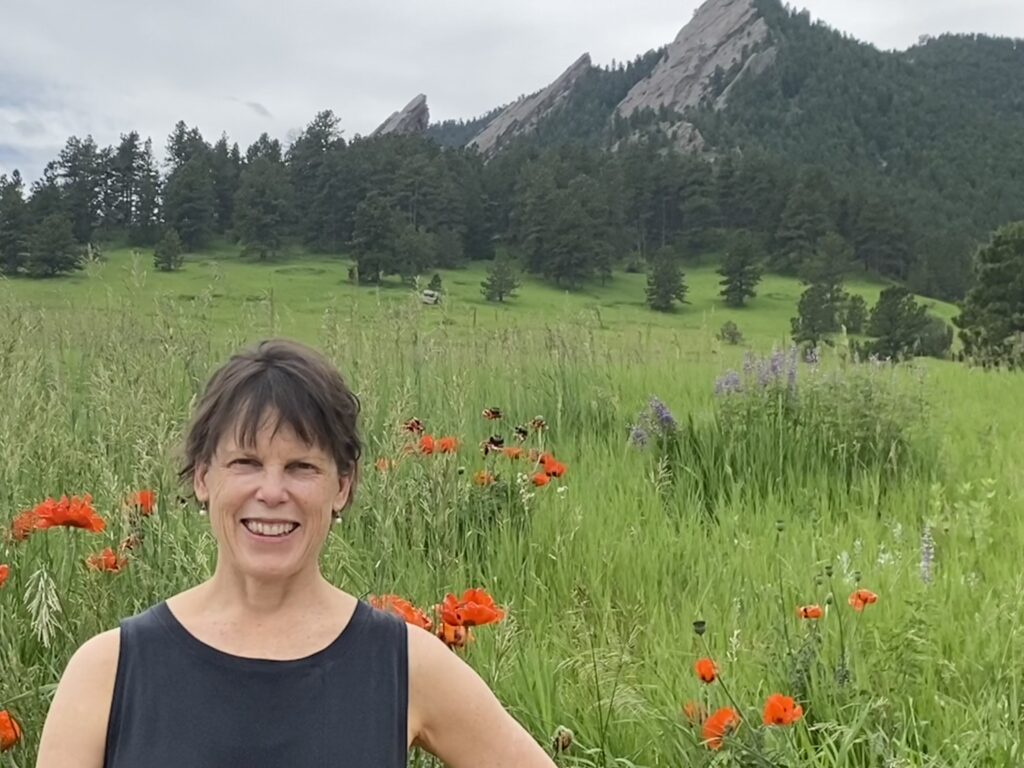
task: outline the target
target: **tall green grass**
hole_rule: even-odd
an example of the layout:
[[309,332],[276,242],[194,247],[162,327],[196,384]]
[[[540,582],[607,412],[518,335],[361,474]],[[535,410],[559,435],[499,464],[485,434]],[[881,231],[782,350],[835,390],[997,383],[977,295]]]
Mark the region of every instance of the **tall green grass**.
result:
[[[454,325],[422,326],[412,306],[399,302],[364,318],[330,307],[301,338],[322,348],[346,373],[363,402],[366,460],[356,505],[333,533],[322,559],[327,578],[356,595],[395,591],[425,606],[468,586],[486,586],[510,612],[505,624],[480,630],[465,656],[536,738],[546,743],[559,725],[573,729],[574,743],[561,765],[767,764],[820,766],[1011,765],[1019,762],[1022,579],[1016,564],[1024,537],[1017,515],[1024,486],[1020,377],[928,362],[915,369],[846,370],[827,356],[807,384],[807,404],[792,414],[783,399],[754,405],[715,394],[715,380],[743,360],[704,331],[650,333],[629,326],[612,335],[553,316],[537,327],[466,331],[467,314],[453,314]],[[209,296],[186,301],[156,296],[136,304],[113,292],[107,300],[72,308],[36,307],[10,296],[0,311],[0,524],[46,497],[89,492],[108,523],[107,532],[51,531],[0,545],[0,558],[13,572],[0,597],[0,708],[11,708],[25,728],[25,744],[0,758],[0,765],[30,765],[54,684],[75,647],[91,635],[210,574],[215,544],[193,504],[178,502],[176,447],[192,401],[208,375],[237,345],[282,330],[285,308],[260,302],[226,319]],[[497,428],[479,413],[494,404],[509,414],[499,428],[509,441],[512,425],[542,414],[550,428],[529,445],[553,451],[568,467],[564,492],[520,483],[528,468],[494,457],[486,460],[503,481],[485,490],[469,479],[486,461],[476,446]],[[692,672],[694,660],[710,651],[747,718],[735,745],[712,756],[680,714],[683,702],[707,696],[711,705],[726,704],[720,687],[703,688]],[[143,486],[159,492],[159,511],[148,523],[144,543],[123,574],[88,573],[83,558],[127,534],[121,499]],[[401,454],[401,422],[413,416],[464,443],[457,456],[406,457],[393,472],[376,472],[372,460]],[[674,455],[632,447],[629,428],[654,395],[669,405],[680,428]],[[793,693],[802,684],[806,718],[791,729],[762,733],[756,718],[767,693]],[[858,617],[845,604],[858,576],[881,600]],[[920,577],[920,543],[926,523],[937,541],[933,581]],[[817,630],[795,618],[795,606],[826,601],[835,599]],[[696,618],[708,622],[701,640],[691,630]]]

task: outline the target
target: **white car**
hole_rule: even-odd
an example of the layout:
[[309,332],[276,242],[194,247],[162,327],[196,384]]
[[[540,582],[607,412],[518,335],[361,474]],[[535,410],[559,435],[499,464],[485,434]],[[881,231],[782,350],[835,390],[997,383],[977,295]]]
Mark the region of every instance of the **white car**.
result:
[[433,290],[426,289],[421,292],[420,297],[423,304],[437,304],[441,302],[441,297],[439,293]]

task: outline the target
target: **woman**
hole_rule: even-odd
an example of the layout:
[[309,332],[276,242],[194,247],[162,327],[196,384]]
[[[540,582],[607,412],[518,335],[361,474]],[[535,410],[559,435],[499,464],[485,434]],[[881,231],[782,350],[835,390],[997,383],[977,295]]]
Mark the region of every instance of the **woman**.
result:
[[541,768],[555,765],[504,708],[476,673],[432,634],[380,611],[325,581],[318,559],[334,519],[353,501],[361,449],[357,425],[359,404],[335,368],[312,349],[277,339],[235,356],[212,377],[198,405],[186,439],[183,479],[191,482],[196,497],[206,508],[219,551],[213,577],[88,640],[72,657],[59,684],[43,730],[37,768],[312,768],[316,766],[395,768],[406,765],[409,746],[418,745],[454,768]]

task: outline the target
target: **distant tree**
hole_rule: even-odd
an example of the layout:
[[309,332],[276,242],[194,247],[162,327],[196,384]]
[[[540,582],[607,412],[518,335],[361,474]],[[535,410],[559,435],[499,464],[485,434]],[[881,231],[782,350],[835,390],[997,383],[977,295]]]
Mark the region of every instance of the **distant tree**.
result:
[[243,254],[256,253],[261,260],[278,255],[289,233],[292,216],[293,194],[287,171],[282,163],[265,157],[258,157],[245,167],[241,175],[238,192],[234,204],[235,232],[244,248]]
[[216,216],[216,201],[212,176],[207,151],[194,155],[169,175],[164,189],[164,221],[178,233],[185,247],[190,251],[198,251],[208,242],[213,232]]
[[966,354],[982,361],[1024,365],[1024,278],[1024,221],[1003,227],[995,232],[990,242],[978,251],[975,258],[973,271],[975,286],[968,294],[960,314],[954,321],[959,328]]
[[874,354],[887,358],[902,359],[913,357],[927,324],[926,308],[918,304],[912,294],[903,286],[893,286],[883,290],[876,305],[872,310],[866,333],[876,339],[869,345],[869,350]]
[[14,171],[10,179],[5,176],[0,176],[0,273],[11,275],[17,274],[25,266],[29,256],[31,231],[31,221],[29,209],[23,195],[23,184],[19,171]]
[[31,236],[29,255],[25,266],[27,274],[32,277],[50,277],[68,273],[82,268],[82,248],[75,239],[70,221],[65,215],[53,214],[42,220],[35,228]]
[[355,211],[352,245],[357,264],[357,273],[360,283],[379,283],[382,275],[396,272],[396,243],[399,232],[399,215],[388,198],[380,192],[370,192],[358,205]]
[[442,285],[442,279],[438,273],[434,273],[431,279],[428,284],[427,288],[440,294],[443,290]]
[[507,298],[512,298],[520,284],[518,277],[511,261],[507,254],[499,253],[492,262],[485,279],[481,284],[482,292],[485,299],[492,302],[503,302]]
[[867,304],[864,298],[858,294],[855,294],[847,296],[842,308],[842,323],[848,332],[854,334],[862,333],[867,322],[868,318],[868,309]]
[[747,299],[756,297],[756,287],[761,279],[761,271],[758,261],[757,245],[750,237],[741,236],[729,247],[718,273],[723,279],[720,283],[722,289],[720,293],[728,306],[738,308],[744,306]]
[[801,296],[798,305],[798,315],[791,320],[792,337],[795,343],[816,347],[822,342],[830,343],[830,337],[837,329],[836,306],[827,287],[822,284],[811,284]]
[[180,269],[183,263],[183,248],[180,238],[173,229],[168,229],[154,249],[154,267],[159,270],[168,272]]
[[652,310],[666,312],[671,311],[674,307],[675,302],[686,303],[687,286],[684,275],[679,265],[674,251],[667,246],[656,251],[647,279],[646,294],[647,304]]

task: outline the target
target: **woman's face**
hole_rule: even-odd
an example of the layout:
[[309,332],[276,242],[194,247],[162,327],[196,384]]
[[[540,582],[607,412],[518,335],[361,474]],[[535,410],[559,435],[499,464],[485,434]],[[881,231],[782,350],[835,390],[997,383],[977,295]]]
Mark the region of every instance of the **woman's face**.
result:
[[244,448],[238,444],[234,430],[227,430],[209,463],[197,466],[194,478],[195,496],[208,507],[211,527],[219,548],[219,566],[228,565],[248,576],[263,577],[287,577],[318,566],[319,554],[329,532],[333,511],[341,511],[347,500],[351,485],[349,476],[340,477],[333,457],[321,448],[305,444],[289,426],[282,424],[272,438],[274,419],[265,419],[252,448]]

